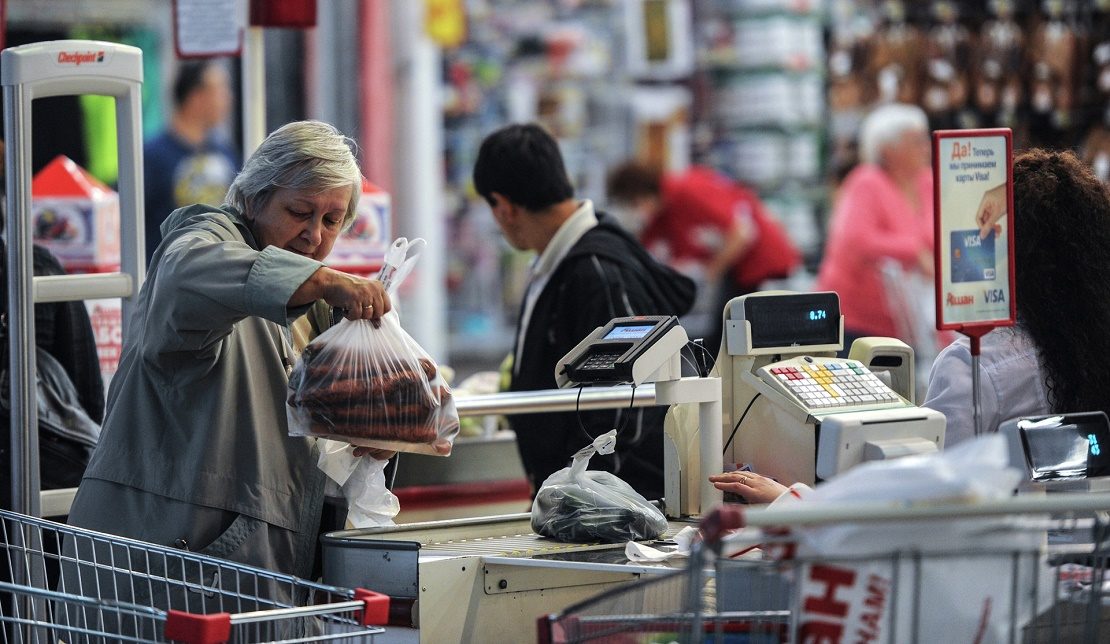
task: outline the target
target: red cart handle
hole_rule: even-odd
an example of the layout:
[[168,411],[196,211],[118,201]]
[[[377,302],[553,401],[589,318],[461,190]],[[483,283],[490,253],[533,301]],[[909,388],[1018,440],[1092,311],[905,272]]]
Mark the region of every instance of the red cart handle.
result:
[[703,542],[715,550],[719,549],[721,538],[728,532],[744,527],[745,523],[743,509],[737,504],[719,504],[707,515],[702,518],[700,524]]
[[164,633],[167,640],[179,641],[188,644],[221,644],[228,641],[230,637],[231,625],[229,613],[195,614],[171,609],[167,611]]
[[362,626],[372,625],[377,626],[386,626],[389,622],[390,596],[361,588],[355,588],[354,593],[355,599],[363,602],[365,607],[356,616]]

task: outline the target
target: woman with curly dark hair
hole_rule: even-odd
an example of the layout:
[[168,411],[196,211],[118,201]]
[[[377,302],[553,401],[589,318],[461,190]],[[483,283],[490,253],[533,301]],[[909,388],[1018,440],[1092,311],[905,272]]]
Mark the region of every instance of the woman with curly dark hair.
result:
[[[998,329],[982,338],[980,378],[983,428],[987,432],[995,432],[1001,422],[1013,417],[1057,412],[1110,411],[1110,190],[1071,152],[1034,149],[1018,154],[1013,165],[1017,325]],[[948,424],[946,444],[950,445],[974,436],[971,396],[971,360],[968,340],[963,338],[944,349],[932,366],[925,406],[944,413]]]

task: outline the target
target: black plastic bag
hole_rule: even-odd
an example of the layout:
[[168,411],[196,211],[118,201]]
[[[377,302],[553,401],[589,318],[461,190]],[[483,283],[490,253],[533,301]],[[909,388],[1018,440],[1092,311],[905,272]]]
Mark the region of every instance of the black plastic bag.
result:
[[531,514],[531,526],[536,533],[561,541],[582,543],[593,542],[615,543],[656,539],[663,535],[668,526],[665,516],[627,483],[609,472],[587,470],[588,461],[596,452],[611,453],[615,447],[616,431],[610,431],[574,455],[572,465],[554,473],[546,479],[533,502]]

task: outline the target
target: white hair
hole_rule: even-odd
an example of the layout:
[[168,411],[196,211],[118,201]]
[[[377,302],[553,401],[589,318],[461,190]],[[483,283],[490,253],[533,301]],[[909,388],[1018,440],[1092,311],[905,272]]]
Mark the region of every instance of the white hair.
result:
[[271,133],[248,159],[228,190],[225,201],[240,210],[246,217],[251,218],[263,210],[275,191],[280,188],[299,190],[323,191],[351,185],[352,193],[343,221],[344,230],[354,221],[361,188],[362,177],[354,154],[355,142],[341,133],[332,125],[318,121],[307,120],[289,123]]
[[896,142],[905,132],[913,130],[928,132],[928,118],[922,109],[914,105],[893,103],[881,106],[872,111],[863,121],[859,136],[859,153],[861,160],[865,163],[879,164],[882,160],[882,152],[885,147]]

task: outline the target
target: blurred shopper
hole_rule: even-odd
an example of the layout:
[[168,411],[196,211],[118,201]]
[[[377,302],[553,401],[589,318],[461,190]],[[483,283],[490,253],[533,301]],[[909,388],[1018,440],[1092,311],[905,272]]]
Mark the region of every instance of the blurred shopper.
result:
[[752,191],[709,168],[695,166],[682,173],[663,175],[656,167],[630,161],[615,168],[608,177],[608,193],[611,200],[632,210],[634,214],[629,224],[641,229],[640,240],[654,255],[672,266],[701,278],[705,287],[714,290],[713,322],[704,344],[715,353],[721,343],[724,307],[732,298],[758,290],[765,280],[786,277],[799,265],[800,255],[785,232]]
[[[597,327],[616,317],[636,315],[684,315],[694,302],[695,288],[691,280],[654,260],[635,239],[608,215],[595,212],[592,202],[575,198],[556,140],[540,127],[532,124],[508,126],[489,135],[481,145],[472,175],[477,192],[486,200],[506,240],[515,248],[537,252],[518,320],[510,391],[526,391],[556,388],[554,373],[557,362]],[[650,500],[663,497],[663,449],[662,427],[665,408],[643,409],[581,413],[580,422],[575,413],[530,414],[510,417],[520,455],[535,492],[553,472],[567,466],[573,454],[597,436],[613,428],[619,429],[616,453],[592,459],[591,466],[613,472]]]
[[[1071,152],[1032,150],[1017,155],[1013,167],[1017,325],[996,329],[981,339],[980,378],[983,432],[995,432],[1003,421],[1017,416],[1102,410],[1110,414],[1110,370],[1104,358],[1110,354],[1110,199],[1110,190]],[[943,413],[947,419],[946,446],[974,437],[970,343],[963,337],[944,349],[933,364],[924,405]]]
[[923,110],[911,105],[891,104],[877,108],[866,117],[861,128],[859,146],[862,163],[850,172],[840,188],[816,285],[817,290],[832,290],[839,294],[842,312],[845,317],[845,349],[858,337],[873,335],[895,337],[900,335],[890,304],[896,296],[886,291],[882,278],[883,263],[889,260],[896,262],[904,272],[917,272],[926,277],[933,277],[933,202],[928,123]]
[[288,325],[321,299],[345,310],[347,318],[378,320],[392,305],[381,284],[326,268],[323,263],[340,232],[353,221],[362,179],[352,151],[353,142],[328,124],[304,120],[283,126],[264,140],[232,184],[223,206],[196,205],[175,211],[162,227],[164,239],[155,252],[125,339],[119,370],[111,384],[102,436],[73,504],[70,522],[91,529],[199,552],[302,577],[311,575],[325,476],[318,468],[315,439],[288,436],[285,402],[292,356]]
[[146,256],[148,263],[161,239],[160,226],[174,209],[193,204],[220,204],[239,167],[239,158],[221,138],[221,129],[226,125],[230,112],[232,98],[228,73],[224,65],[212,59],[185,61],[179,69],[173,88],[174,109],[167,128],[144,145],[144,183]]

